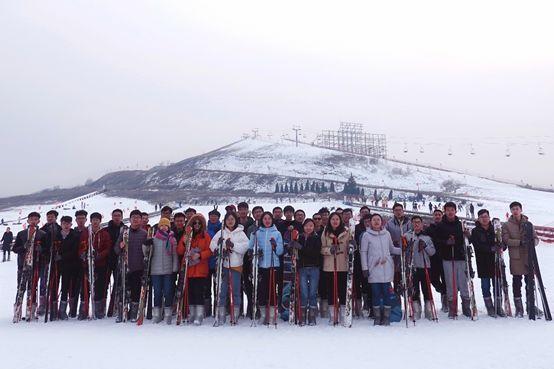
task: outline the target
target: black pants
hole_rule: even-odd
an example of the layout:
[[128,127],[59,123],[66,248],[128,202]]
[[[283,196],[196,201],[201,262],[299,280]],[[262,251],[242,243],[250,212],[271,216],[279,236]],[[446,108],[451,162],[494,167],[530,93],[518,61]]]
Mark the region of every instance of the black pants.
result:
[[68,301],[68,297],[73,298],[78,295],[79,287],[81,281],[79,278],[79,269],[67,269],[61,271],[61,293],[60,297],[61,301],[66,302]]
[[[521,292],[523,276],[519,275],[514,275],[513,278],[513,283],[512,285],[514,298],[519,298],[523,297]],[[526,296],[530,295],[528,294],[530,293],[534,293],[534,291],[529,291],[530,278],[531,276],[526,274],[524,280],[525,280]]]
[[143,272],[142,270],[137,270],[139,271],[135,271],[127,273],[128,282],[128,287],[127,287],[130,291],[130,301],[134,303],[138,303],[140,298],[141,281]]
[[188,278],[188,305],[204,305],[204,297],[206,286],[208,283],[208,278]]
[[[276,282],[278,281],[273,281],[272,285],[269,284],[270,280],[270,268],[259,268],[260,281],[258,285],[258,290],[257,294],[259,306],[267,306],[269,301],[269,306],[275,306],[276,303],[274,295],[276,294]],[[277,269],[275,269],[275,277],[277,277]]]
[[[337,272],[338,296],[340,305],[346,305],[346,290],[347,272]],[[322,274],[326,274],[327,286],[327,290],[329,291],[328,296],[328,303],[331,307],[334,303],[333,299],[334,297],[334,272],[325,272]]]
[[244,294],[246,294],[247,308],[247,316],[251,316],[252,314],[253,287],[252,274],[252,263],[247,254],[246,253],[243,260],[242,281],[241,285]]
[[446,287],[445,278],[442,259],[438,253],[431,257],[430,276],[432,284],[436,291],[442,295],[446,294]]
[[4,250],[3,252],[3,256],[4,260],[10,259],[10,255],[11,251]]
[[104,266],[100,267],[96,267],[95,270],[95,300],[98,301],[102,300],[106,298],[106,287],[105,289],[106,282],[107,270],[107,266]]
[[359,251],[356,251],[354,255],[354,262],[353,295],[355,299],[361,299],[363,294],[367,295],[371,302],[371,288],[369,288],[369,284],[367,279],[363,278],[362,268],[361,263],[361,259]]
[[425,269],[421,268],[414,268],[412,277],[413,285],[413,300],[420,301],[420,295],[423,291],[424,301],[430,301],[429,289],[427,285],[426,277],[425,273]]

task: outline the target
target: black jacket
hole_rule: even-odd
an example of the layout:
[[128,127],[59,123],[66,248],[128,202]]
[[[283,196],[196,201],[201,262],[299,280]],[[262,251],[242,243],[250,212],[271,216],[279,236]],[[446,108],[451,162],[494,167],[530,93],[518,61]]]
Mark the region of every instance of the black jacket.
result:
[[117,268],[118,258],[115,252],[114,247],[116,244],[121,232],[123,228],[123,223],[120,224],[120,226],[116,226],[110,219],[106,228],[110,236],[113,243],[108,258],[108,265],[111,270],[115,270]]
[[[438,249],[442,259],[448,261],[452,260],[452,254],[454,254],[454,260],[459,261],[465,261],[465,243],[462,224],[458,217],[455,217],[455,221],[451,222],[444,216],[442,221],[436,226],[435,233],[433,241],[437,240],[435,245]],[[454,241],[453,245],[448,244],[449,240],[452,235]]]
[[0,242],[2,242],[3,247],[3,251],[9,251],[11,247],[11,245],[13,241],[13,234],[11,231],[9,232],[6,231],[3,235],[3,236]]
[[490,223],[488,230],[484,229],[479,222],[475,222],[476,226],[472,231],[470,239],[471,244],[473,245],[475,250],[478,275],[479,278],[494,278],[495,257],[495,253],[494,249],[496,245],[496,239],[493,225]]
[[321,238],[318,234],[314,233],[311,236],[306,238],[304,234],[301,234],[298,241],[302,246],[298,254],[299,256],[298,265],[300,268],[307,267],[320,267],[321,263]]
[[[20,270],[23,266],[25,255],[27,249],[26,246],[28,239],[28,229],[26,229],[21,231],[16,235],[16,239],[12,251],[18,255],[18,269]],[[34,240],[35,248],[35,258],[38,251],[39,256],[46,255],[49,251],[49,246],[45,242],[46,235],[44,231],[38,229],[35,236]]]
[[57,235],[57,239],[60,244],[59,249],[59,253],[61,257],[61,261],[59,261],[58,267],[61,272],[75,272],[80,270],[82,262],[79,256],[80,246],[80,233],[74,230],[70,230],[70,231],[64,239],[60,230]]

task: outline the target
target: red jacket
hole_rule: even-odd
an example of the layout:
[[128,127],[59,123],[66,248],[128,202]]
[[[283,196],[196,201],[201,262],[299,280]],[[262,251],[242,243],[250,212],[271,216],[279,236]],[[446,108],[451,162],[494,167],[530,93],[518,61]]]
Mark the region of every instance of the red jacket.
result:
[[[109,233],[105,227],[94,233],[93,231],[93,238],[92,242],[96,255],[95,263],[95,267],[104,267],[107,265],[107,261],[113,242]],[[88,229],[86,231],[82,232],[80,241],[81,239],[80,253],[81,255],[86,254],[88,248],[89,240],[89,234]]]

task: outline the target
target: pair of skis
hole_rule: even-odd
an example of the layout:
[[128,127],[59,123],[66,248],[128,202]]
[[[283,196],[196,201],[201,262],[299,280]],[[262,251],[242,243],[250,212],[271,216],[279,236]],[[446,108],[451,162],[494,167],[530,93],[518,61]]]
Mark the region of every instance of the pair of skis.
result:
[[15,301],[13,323],[19,323],[22,319],[22,309],[24,296],[27,292],[27,299],[26,314],[27,321],[31,321],[33,314],[33,306],[36,301],[36,284],[39,266],[38,259],[38,250],[35,250],[35,237],[38,230],[37,230],[36,226],[28,229],[28,239],[26,245],[26,250],[18,288]]
[[494,303],[495,309],[495,313],[497,316],[500,309],[498,305],[502,300],[505,314],[509,317],[513,316],[510,302],[508,285],[506,277],[506,268],[503,256],[502,239],[502,226],[499,219],[493,219],[493,227],[495,232],[496,246],[499,248],[495,254],[495,288],[496,294]]
[[189,253],[191,249],[192,237],[192,230],[187,235],[186,231],[184,237],[186,237],[185,246],[185,251],[181,263],[179,270],[179,274],[177,287],[175,299],[176,309],[176,325],[181,325],[183,318],[183,314],[186,320],[188,313],[188,280],[187,276],[189,263]]
[[[470,295],[470,299],[471,319],[474,321],[478,319],[478,311],[476,302],[475,291],[473,280],[471,273],[471,261],[472,249],[469,243],[469,239],[465,234],[467,229],[465,221],[464,223],[463,221],[462,226],[464,234],[464,255],[466,266],[466,270],[465,270],[468,289]],[[457,294],[456,290],[453,291]]]
[[[141,326],[144,322],[146,303],[148,299],[148,293],[150,282],[150,275],[151,259],[152,259],[154,244],[150,245],[150,246],[146,255],[144,255],[143,262],[143,273],[141,281],[141,287],[139,301],[139,306],[137,316],[137,325]],[[154,227],[149,227],[147,238],[151,240],[153,232]]]

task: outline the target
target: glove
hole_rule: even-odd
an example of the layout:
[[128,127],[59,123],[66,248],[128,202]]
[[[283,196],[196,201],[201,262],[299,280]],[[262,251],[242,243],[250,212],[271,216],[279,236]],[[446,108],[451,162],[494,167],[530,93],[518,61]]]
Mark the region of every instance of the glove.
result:
[[234,243],[229,239],[227,239],[225,243],[225,244],[228,250],[229,249],[233,249],[234,245]]
[[363,270],[362,273],[364,279],[367,280],[369,279],[369,270]]
[[424,240],[419,240],[418,247],[419,252],[422,252],[427,246],[427,245]]
[[296,241],[297,241],[299,236],[299,232],[297,230],[293,230],[291,233],[291,240]]
[[336,245],[332,245],[330,248],[330,252],[332,255],[336,255],[338,251],[338,247]]
[[275,251],[277,247],[277,243],[275,239],[276,238],[271,238],[270,242],[272,249],[272,251]]
[[153,238],[147,238],[144,242],[143,244],[146,246],[152,246],[154,243]]

